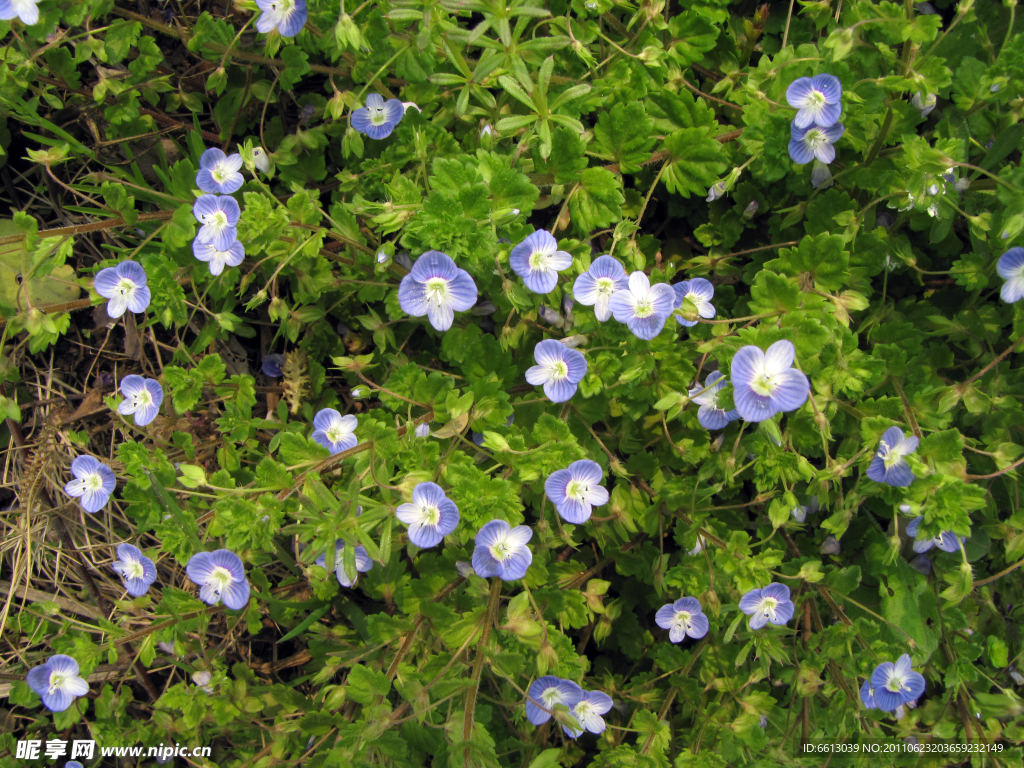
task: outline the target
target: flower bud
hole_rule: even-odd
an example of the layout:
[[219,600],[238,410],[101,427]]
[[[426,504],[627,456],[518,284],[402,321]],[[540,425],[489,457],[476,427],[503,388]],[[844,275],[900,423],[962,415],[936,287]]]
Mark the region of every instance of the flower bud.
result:
[[252,151],[252,158],[253,164],[257,169],[263,173],[269,173],[270,169],[270,162],[269,157],[264,149],[260,146],[255,146]]
[[930,93],[922,99],[921,92],[916,92],[912,99],[912,104],[920,113],[922,118],[927,117],[935,108],[937,99],[935,93]]

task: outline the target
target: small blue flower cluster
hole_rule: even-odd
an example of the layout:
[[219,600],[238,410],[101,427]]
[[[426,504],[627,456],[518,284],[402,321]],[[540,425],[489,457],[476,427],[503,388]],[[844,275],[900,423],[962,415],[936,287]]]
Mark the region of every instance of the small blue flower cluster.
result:
[[193,254],[198,260],[209,263],[210,274],[216,276],[221,274],[225,266],[239,266],[245,258],[245,249],[237,237],[237,226],[241,213],[238,202],[230,195],[240,189],[244,181],[240,170],[243,162],[239,152],[228,156],[218,148],[211,148],[204,151],[200,159],[200,169],[197,173],[196,184],[203,193],[193,205],[193,214],[202,225],[193,243]]
[[606,724],[602,716],[612,709],[613,702],[610,696],[600,691],[585,691],[578,685],[571,681],[548,675],[539,678],[530,685],[527,694],[526,713],[528,721],[535,726],[543,725],[553,716],[556,705],[564,706],[579,725],[578,730],[563,723],[563,730],[570,738],[577,738],[585,732],[600,734],[606,730]]
[[840,81],[833,75],[821,74],[813,77],[797,78],[787,89],[786,96],[789,106],[799,109],[791,125],[791,139],[789,145],[789,154],[795,163],[802,165],[815,159],[826,166],[835,160],[835,144],[844,133],[844,126],[840,123],[842,87]]

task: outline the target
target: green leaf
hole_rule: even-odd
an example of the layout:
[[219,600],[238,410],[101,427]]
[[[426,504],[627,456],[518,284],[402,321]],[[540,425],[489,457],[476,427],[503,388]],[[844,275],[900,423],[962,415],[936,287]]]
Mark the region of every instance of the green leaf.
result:
[[563,128],[556,128],[552,133],[552,150],[549,157],[545,160],[541,160],[539,156],[535,156],[536,167],[539,172],[552,175],[555,184],[569,184],[579,179],[581,171],[587,167],[588,162],[584,154],[586,150],[586,145],[579,135]]
[[672,55],[681,66],[685,66],[701,60],[707,52],[715,48],[720,29],[692,11],[685,11],[672,18],[669,24],[669,30],[672,40]]
[[687,198],[692,194],[703,196],[714,182],[722,175],[728,166],[727,160],[721,143],[709,136],[709,128],[687,128],[675,132],[666,137],[664,147],[671,155],[662,172],[661,178],[669,191]]
[[606,227],[621,218],[621,207],[625,199],[621,189],[621,180],[608,170],[603,168],[589,168],[582,173],[578,188],[570,199],[569,204],[574,230],[584,236],[596,228]]
[[753,313],[788,312],[796,310],[800,303],[800,290],[792,281],[781,275],[766,269],[758,272],[751,289],[751,299],[750,308]]
[[851,279],[848,270],[849,256],[844,247],[844,241],[841,236],[823,233],[813,237],[806,235],[795,249],[780,249],[778,258],[765,264],[765,268],[799,279],[808,278],[819,290],[830,291],[838,291]]
[[594,131],[596,148],[608,159],[618,163],[622,173],[634,173],[640,170],[641,164],[649,159],[651,150],[655,143],[653,122],[647,115],[642,104],[638,103],[614,104],[612,109],[601,113]]
[[298,45],[288,45],[281,51],[281,58],[286,62],[286,68],[282,70],[280,80],[281,88],[287,91],[292,90],[305,74],[312,71],[308,62],[309,56]]

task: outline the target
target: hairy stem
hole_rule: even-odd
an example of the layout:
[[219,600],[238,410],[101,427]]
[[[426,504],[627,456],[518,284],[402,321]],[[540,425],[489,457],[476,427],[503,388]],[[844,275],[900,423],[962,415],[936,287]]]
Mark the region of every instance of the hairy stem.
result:
[[[490,596],[481,637],[474,662],[470,688],[467,694],[464,718],[463,735],[463,741],[467,742],[471,740],[474,725],[474,714],[476,701],[483,665],[486,655],[486,648],[497,613],[502,584],[501,578],[493,577]],[[471,768],[470,748],[468,743],[464,747],[464,762],[465,768]]]

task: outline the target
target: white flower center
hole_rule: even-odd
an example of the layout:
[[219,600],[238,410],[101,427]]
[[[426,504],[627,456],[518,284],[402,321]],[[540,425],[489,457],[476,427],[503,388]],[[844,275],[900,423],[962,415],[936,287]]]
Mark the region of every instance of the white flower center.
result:
[[288,15],[293,9],[295,4],[293,0],[278,0],[278,2],[271,4],[271,10],[282,15]]
[[228,226],[228,220],[226,214],[222,211],[218,211],[212,214],[208,218],[208,223],[215,228],[219,229]]
[[[492,557],[497,561],[502,562],[512,556],[511,548],[505,541],[501,541],[489,547],[489,551]],[[545,694],[549,691],[557,689],[548,689]]]
[[757,394],[764,397],[768,397],[772,395],[776,387],[774,377],[762,372],[750,384],[752,390]]
[[152,393],[145,387],[131,397],[136,407],[142,407],[151,405],[153,402]]
[[337,443],[341,441],[342,437],[346,434],[343,428],[339,425],[334,425],[325,431],[326,436],[331,443]]
[[144,567],[141,562],[133,561],[124,563],[125,569],[125,577],[138,579],[143,577],[144,573]]
[[886,684],[887,689],[893,692],[899,692],[903,687],[903,682],[901,678],[893,676]]
[[615,292],[615,283],[612,278],[604,277],[597,280],[597,293],[604,295],[610,295]]
[[99,473],[92,473],[81,479],[86,491],[93,491],[100,490],[104,484],[101,476]]
[[532,271],[549,271],[548,261],[551,254],[541,251],[535,251],[531,253],[528,262]]
[[216,181],[220,183],[224,182],[230,174],[231,172],[221,164],[217,164],[211,172],[211,174]]
[[773,598],[763,598],[762,600],[761,607],[764,615],[774,621],[775,615],[775,610],[778,605],[778,601]]
[[547,708],[550,709],[556,704],[561,702],[561,695],[557,687],[549,687],[541,694],[541,698]]
[[209,584],[214,587],[215,591],[219,594],[227,587],[232,584],[234,580],[230,572],[225,568],[221,566],[216,566],[213,571],[208,581]]
[[651,316],[654,312],[653,301],[647,298],[638,301],[635,311],[635,317],[640,318],[645,318]]
[[432,505],[425,505],[420,507],[420,510],[422,518],[422,523],[428,525],[435,526],[439,523],[441,515],[439,507]]
[[688,629],[692,618],[691,613],[687,611],[678,611],[674,620],[676,626],[684,630]]
[[567,377],[568,373],[568,367],[565,361],[560,360],[552,363],[548,366],[549,379],[552,381],[558,381]]
[[825,95],[821,92],[813,89],[807,99],[807,106],[808,106],[816,110],[826,104],[827,100]]
[[888,446],[883,444],[879,452],[880,457],[881,457],[886,468],[890,468],[900,461],[902,457],[899,453],[895,452]]
[[575,712],[577,716],[577,720],[581,720],[587,718],[591,713],[591,708],[592,706],[589,701],[580,701],[575,708]]
[[448,280],[441,278],[430,278],[425,283],[427,297],[427,301],[439,305],[448,302],[449,296],[449,285]]
[[565,493],[567,497],[580,501],[584,501],[589,491],[589,484],[582,481],[572,480],[567,484]]
[[829,143],[824,134],[821,130],[816,128],[811,130],[805,135],[804,140],[811,149],[814,150],[818,147]]
[[127,278],[121,278],[115,289],[116,293],[123,297],[129,297],[134,293],[136,286],[134,282]]
[[53,671],[50,676],[49,685],[49,693],[52,694],[62,689],[68,677],[59,674]]

